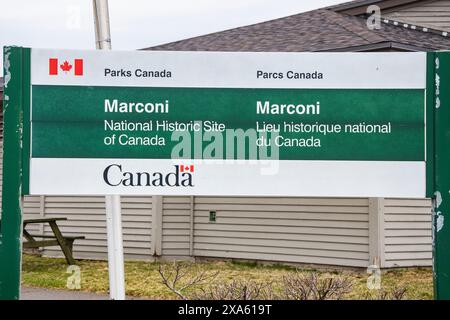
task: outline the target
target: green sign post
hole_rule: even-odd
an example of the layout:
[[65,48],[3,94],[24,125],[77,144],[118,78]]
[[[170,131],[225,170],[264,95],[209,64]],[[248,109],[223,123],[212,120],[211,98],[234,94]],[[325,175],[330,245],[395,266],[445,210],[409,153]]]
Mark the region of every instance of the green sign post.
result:
[[433,137],[434,151],[434,187],[435,191],[433,201],[433,239],[434,261],[435,299],[450,300],[450,229],[448,225],[450,222],[449,214],[450,210],[450,98],[450,53],[446,52],[430,53],[433,58],[434,68],[434,87],[431,88],[434,94],[434,133]]
[[16,47],[6,47],[4,51],[4,112],[3,172],[2,207],[0,230],[0,299],[19,299],[20,287],[22,236],[22,211],[21,207],[23,166],[23,143],[25,134],[23,126],[24,120],[24,106],[29,105],[30,101],[29,92],[23,90],[30,81],[30,73],[28,68],[24,68],[29,62],[29,56],[30,50]]
[[445,215],[450,205],[450,154],[446,148],[450,143],[448,98],[450,53],[266,53],[108,52],[49,50],[7,47],[5,51],[4,153],[1,239],[0,248],[0,299],[17,299],[19,295],[21,243],[21,196],[30,194],[78,195],[107,194],[143,195],[148,194],[181,195],[406,197],[433,197],[435,206],[434,223],[434,253],[436,299],[450,298],[449,280],[450,260],[445,250],[450,234],[445,225]]

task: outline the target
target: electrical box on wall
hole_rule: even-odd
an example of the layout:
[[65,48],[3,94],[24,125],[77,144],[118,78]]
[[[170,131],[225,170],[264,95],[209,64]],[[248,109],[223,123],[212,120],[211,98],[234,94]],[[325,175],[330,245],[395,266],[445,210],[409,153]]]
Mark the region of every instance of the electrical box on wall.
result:
[[216,222],[216,211],[210,211],[209,214],[209,221],[212,222]]

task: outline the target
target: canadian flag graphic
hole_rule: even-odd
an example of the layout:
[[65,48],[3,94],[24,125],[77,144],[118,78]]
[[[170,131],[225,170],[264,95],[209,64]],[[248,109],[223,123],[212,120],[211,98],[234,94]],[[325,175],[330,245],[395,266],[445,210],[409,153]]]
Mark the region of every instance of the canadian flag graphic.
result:
[[193,173],[194,171],[194,165],[180,165],[180,172],[189,172]]
[[49,75],[58,75],[60,69],[64,74],[72,73],[72,71],[75,76],[82,76],[83,74],[83,59],[74,59],[73,64],[66,60],[60,62],[58,58],[49,58]]

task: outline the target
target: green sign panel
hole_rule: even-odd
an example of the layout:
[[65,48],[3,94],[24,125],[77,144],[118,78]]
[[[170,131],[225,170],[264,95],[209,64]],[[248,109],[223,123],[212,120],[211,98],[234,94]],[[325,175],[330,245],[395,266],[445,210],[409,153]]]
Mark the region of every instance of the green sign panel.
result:
[[[351,54],[259,53],[102,52],[37,50],[31,52],[29,95],[31,99],[23,127],[31,133],[26,145],[24,193],[34,194],[132,194],[274,196],[379,196],[420,197],[426,194],[425,90],[426,86],[426,53]],[[412,69],[418,72],[408,76]]]
[[[424,91],[419,89],[309,89],[162,88],[92,87],[74,86],[33,86],[32,134],[33,138],[32,153],[35,158],[116,158],[171,159],[173,150],[183,146],[178,139],[172,139],[174,133],[184,132],[192,138],[199,136],[203,139],[199,148],[180,148],[179,157],[189,159],[258,159],[271,157],[260,151],[260,147],[278,148],[279,160],[349,160],[424,161]],[[235,145],[229,151],[226,138],[240,129],[255,137],[254,141],[245,141],[245,153],[239,154]]]

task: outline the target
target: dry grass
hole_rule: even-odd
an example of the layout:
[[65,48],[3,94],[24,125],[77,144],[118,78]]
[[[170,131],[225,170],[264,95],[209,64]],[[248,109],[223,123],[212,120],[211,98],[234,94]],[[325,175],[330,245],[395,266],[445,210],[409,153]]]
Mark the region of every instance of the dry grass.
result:
[[[177,297],[164,286],[158,271],[160,263],[134,261],[125,263],[126,279],[126,295],[156,299],[176,299]],[[264,266],[248,263],[218,262],[205,262],[194,265],[201,270],[220,271],[214,281],[227,282],[234,280],[252,280],[264,283],[272,282],[291,272],[296,272],[293,268],[279,265],[269,266]],[[28,254],[24,254],[22,279],[24,285],[39,287],[66,289],[67,278],[71,275],[66,273],[67,265],[64,259],[46,258]],[[402,268],[383,271],[382,278],[382,289],[389,290],[395,287],[403,287],[407,289],[405,299],[432,299],[433,295],[431,268]],[[81,270],[81,290],[100,293],[108,293],[108,271],[106,261],[101,261],[82,260],[78,262]],[[352,291],[345,297],[349,299],[363,299],[369,296],[376,297],[376,292],[367,289],[366,282],[369,275],[364,271],[321,271],[310,269],[302,269],[301,272],[317,272],[321,275],[342,276],[348,276],[352,280],[353,286]]]

